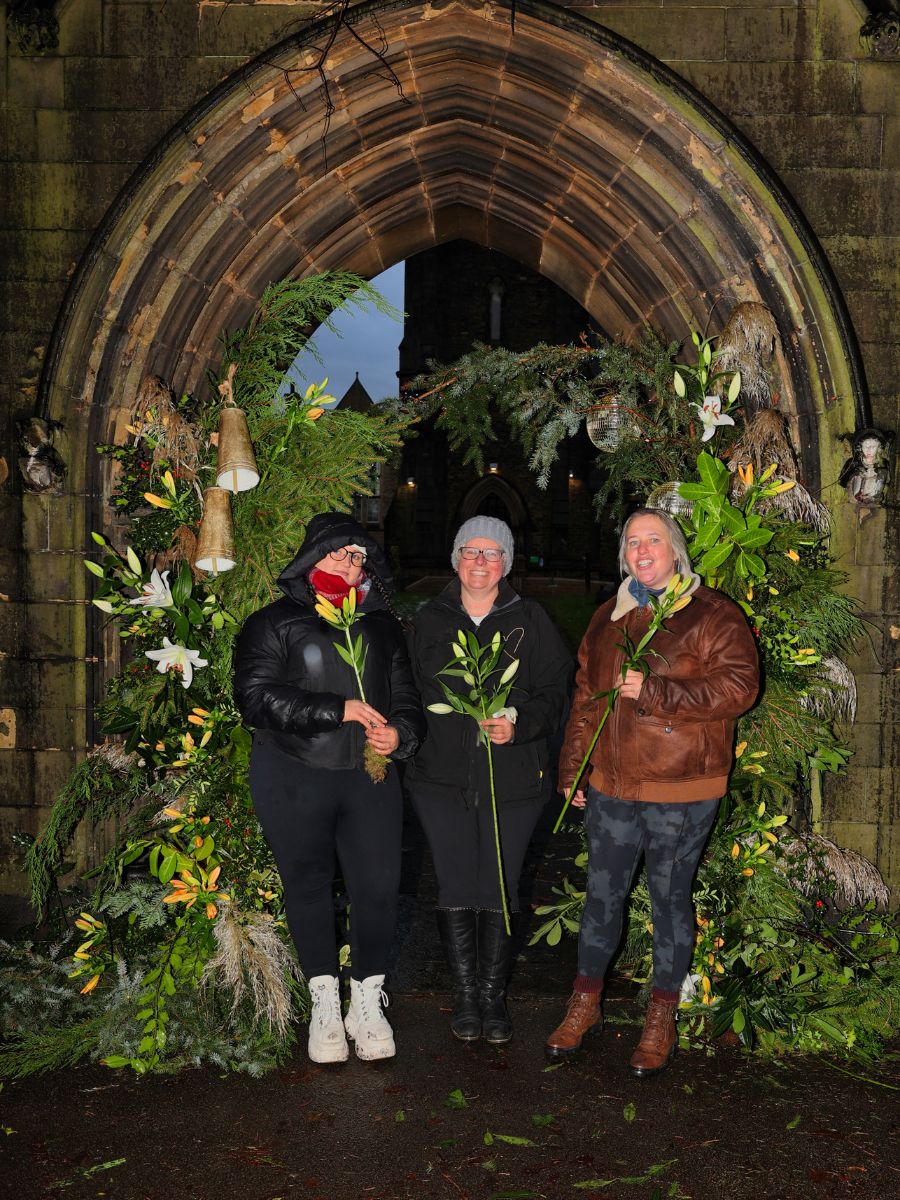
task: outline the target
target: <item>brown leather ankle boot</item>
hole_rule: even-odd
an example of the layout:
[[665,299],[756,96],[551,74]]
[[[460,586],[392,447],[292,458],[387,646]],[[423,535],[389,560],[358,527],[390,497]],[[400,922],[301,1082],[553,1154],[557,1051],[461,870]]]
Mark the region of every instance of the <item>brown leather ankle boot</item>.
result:
[[668,1066],[676,1051],[678,1041],[676,1026],[677,1001],[662,1000],[651,997],[647,1009],[642,1037],[630,1061],[632,1073],[639,1077],[651,1076],[660,1072]]
[[569,999],[565,1018],[548,1039],[545,1045],[545,1053],[552,1058],[564,1058],[574,1054],[581,1049],[583,1040],[586,1035],[602,1030],[601,992],[584,992],[574,991]]

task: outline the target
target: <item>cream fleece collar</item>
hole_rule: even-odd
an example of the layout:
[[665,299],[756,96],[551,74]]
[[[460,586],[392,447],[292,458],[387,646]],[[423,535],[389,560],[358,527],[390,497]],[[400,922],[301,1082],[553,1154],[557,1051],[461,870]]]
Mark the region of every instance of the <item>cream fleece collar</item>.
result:
[[[628,589],[632,576],[626,575],[619,587],[616,598],[616,602],[610,620],[616,621],[638,606],[637,602]],[[682,595],[691,595],[701,584],[701,578],[693,572],[690,577],[690,585]]]

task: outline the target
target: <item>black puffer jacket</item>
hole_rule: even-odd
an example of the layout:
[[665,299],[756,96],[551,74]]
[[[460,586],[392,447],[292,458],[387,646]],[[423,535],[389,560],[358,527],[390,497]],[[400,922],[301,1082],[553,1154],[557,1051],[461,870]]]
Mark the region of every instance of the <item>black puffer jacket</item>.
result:
[[[393,584],[383,551],[355,520],[341,514],[327,513],[312,518],[299,553],[277,579],[285,597],[249,616],[237,641],[235,665],[235,700],[245,721],[256,729],[255,746],[273,743],[305,764],[329,770],[362,767],[365,739],[363,727],[356,721],[342,723],[345,699],[359,697],[354,673],[334,648],[344,635],[317,615],[307,577],[312,567],[329,551],[352,543],[367,549],[366,574],[378,576],[388,590]],[[425,732],[424,720],[400,624],[387,610],[374,584],[360,609],[365,614],[353,627],[353,638],[361,634],[367,650],[363,678],[367,702],[382,713],[398,731],[400,740],[394,759],[405,759],[414,754]]]
[[[476,626],[462,606],[460,582],[455,579],[415,616],[411,647],[413,666],[423,705],[444,701],[444,693],[434,676],[452,660],[451,644],[459,629],[474,632],[482,645],[488,644],[498,629],[504,637],[507,654],[521,661],[508,704],[518,710],[513,742],[492,747],[497,802],[501,805],[544,800],[550,791],[548,742],[565,720],[574,668],[573,658],[554,624],[538,603],[520,597],[505,580],[501,581],[497,599],[490,613]],[[462,797],[469,806],[490,798],[487,754],[474,718],[457,714],[440,715],[425,711],[429,734],[404,776],[409,790]],[[461,691],[467,690],[461,680],[452,676],[446,681]]]

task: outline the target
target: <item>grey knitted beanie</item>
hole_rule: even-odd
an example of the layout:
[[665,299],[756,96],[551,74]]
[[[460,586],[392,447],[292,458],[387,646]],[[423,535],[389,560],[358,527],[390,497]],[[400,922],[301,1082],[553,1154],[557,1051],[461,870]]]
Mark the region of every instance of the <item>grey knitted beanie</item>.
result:
[[513,564],[514,548],[512,532],[507,524],[502,520],[488,516],[476,516],[464,522],[456,533],[451,556],[451,563],[454,570],[458,568],[461,548],[472,538],[485,538],[495,541],[504,554],[503,563],[503,575],[507,576]]

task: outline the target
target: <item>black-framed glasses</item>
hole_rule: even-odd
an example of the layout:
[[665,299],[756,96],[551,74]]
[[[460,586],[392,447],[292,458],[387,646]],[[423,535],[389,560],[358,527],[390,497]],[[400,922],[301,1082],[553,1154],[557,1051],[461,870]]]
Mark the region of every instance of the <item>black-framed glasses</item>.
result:
[[366,554],[359,551],[349,551],[345,548],[340,548],[329,552],[329,557],[338,562],[342,562],[349,556],[350,561],[353,566],[362,566],[366,560]]
[[465,546],[460,549],[460,557],[468,561],[474,561],[481,557],[487,562],[492,563],[497,563],[503,558],[504,554],[503,550],[490,548],[485,549],[468,546]]

